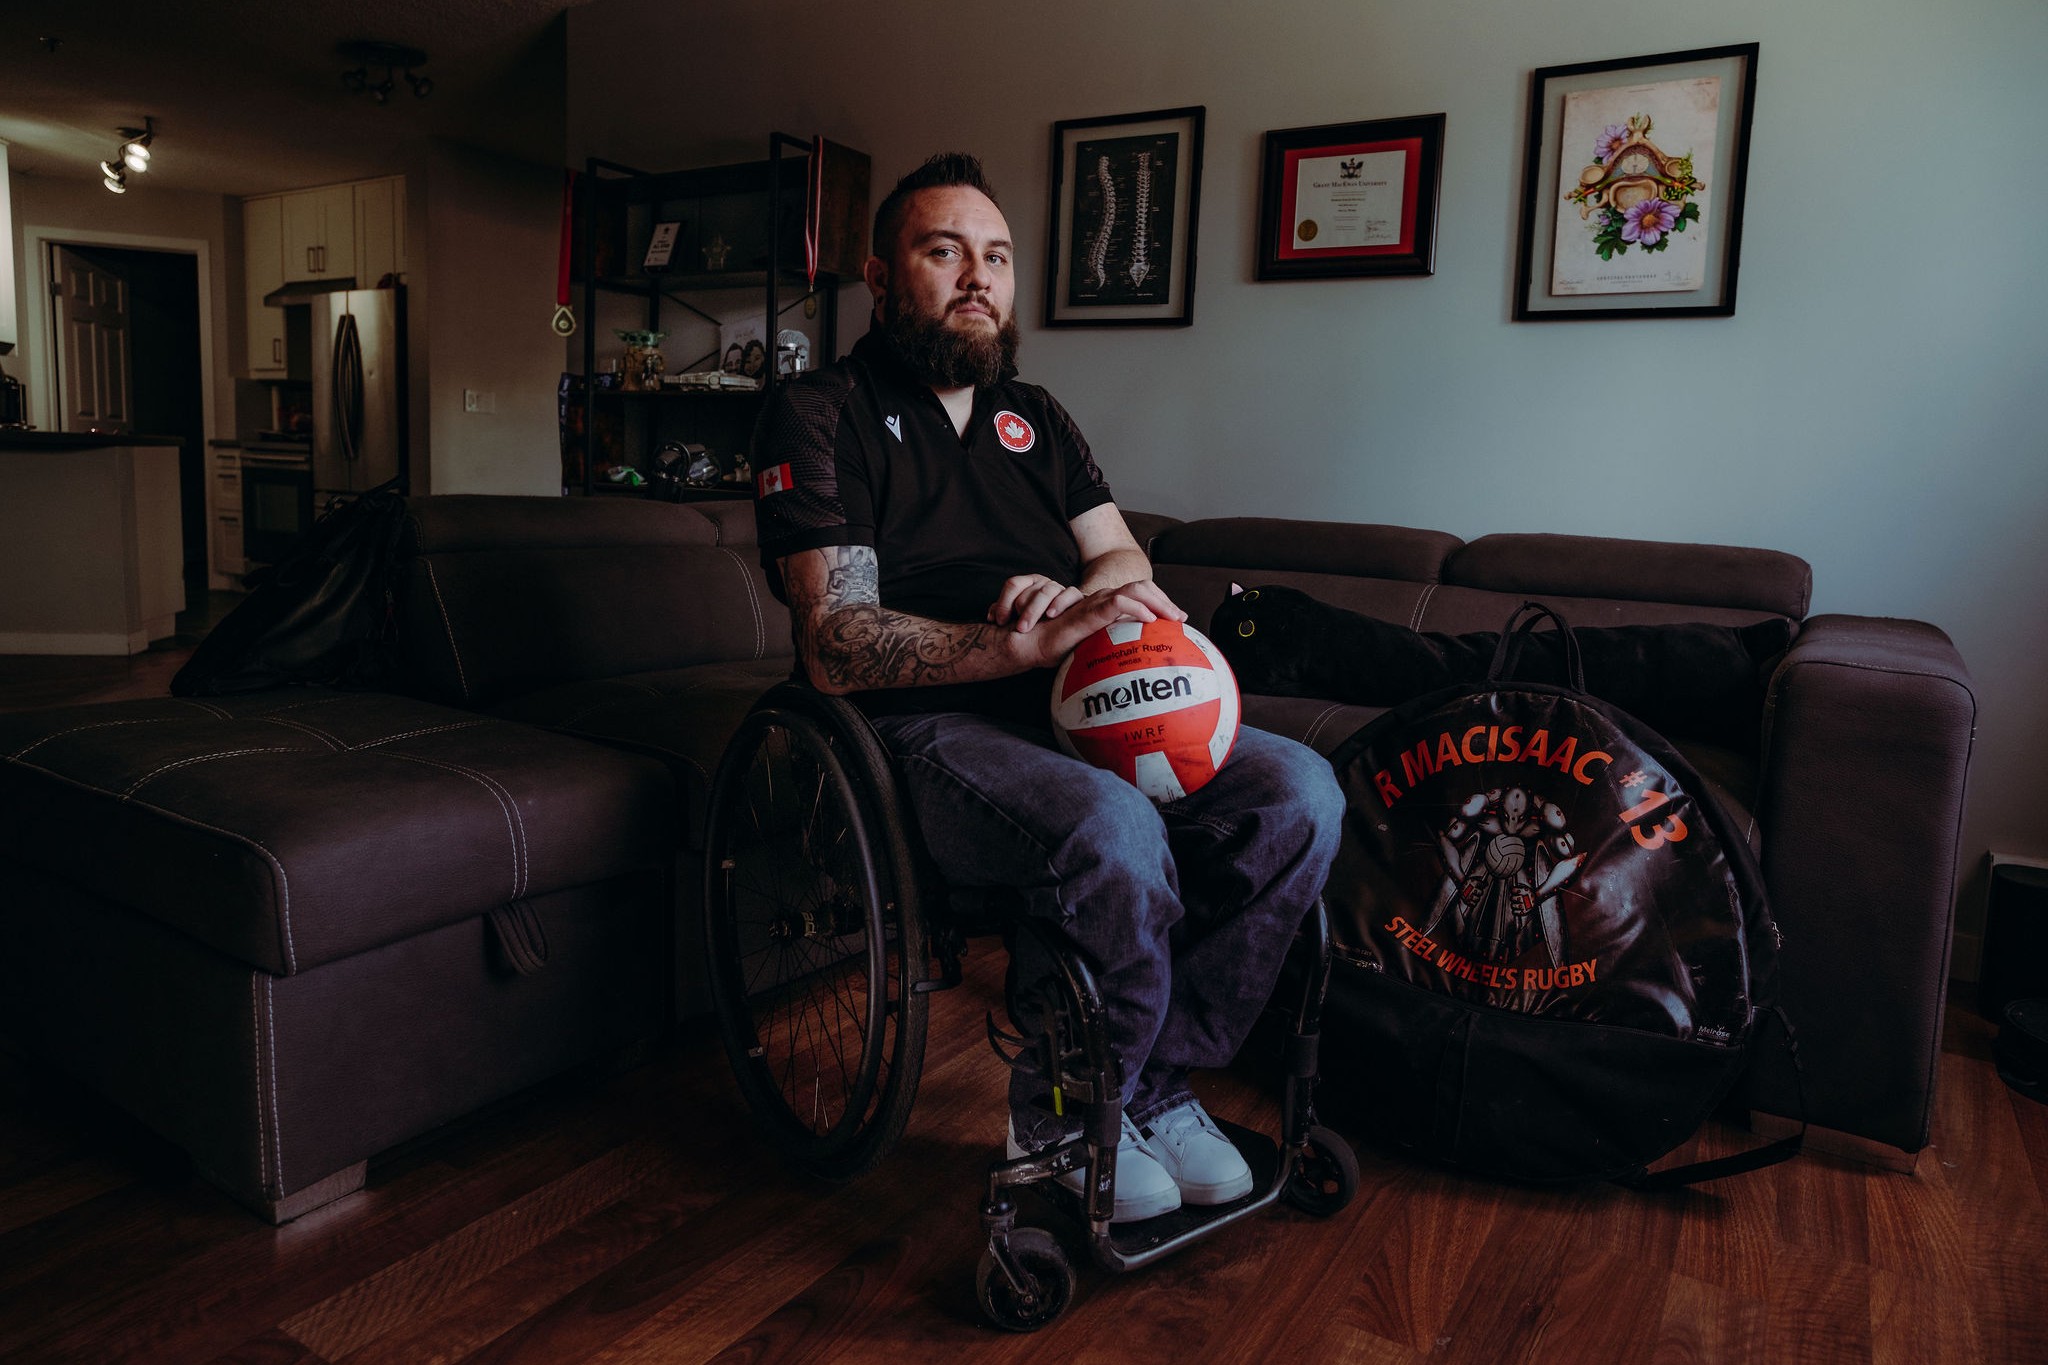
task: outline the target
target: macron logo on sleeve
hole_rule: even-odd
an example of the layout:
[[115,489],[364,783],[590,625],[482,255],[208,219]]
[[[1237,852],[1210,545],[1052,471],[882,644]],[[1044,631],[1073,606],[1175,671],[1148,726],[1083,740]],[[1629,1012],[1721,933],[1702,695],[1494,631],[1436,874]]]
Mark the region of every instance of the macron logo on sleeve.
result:
[[762,469],[756,476],[757,496],[765,498],[771,494],[790,491],[795,487],[790,466],[787,462],[775,466]]
[[901,443],[903,439],[902,435],[900,415],[890,415],[885,418],[885,425],[894,437]]

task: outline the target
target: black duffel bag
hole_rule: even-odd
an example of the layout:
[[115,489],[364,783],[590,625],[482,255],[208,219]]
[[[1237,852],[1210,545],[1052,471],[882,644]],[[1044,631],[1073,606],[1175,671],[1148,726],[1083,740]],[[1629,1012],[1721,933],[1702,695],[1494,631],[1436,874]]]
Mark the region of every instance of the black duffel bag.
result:
[[[1767,908],[1761,873],[1744,837],[1689,764],[1661,737],[1626,712],[1587,694],[1576,642],[1556,612],[1531,601],[1510,617],[1483,683],[1454,685],[1397,707],[1365,726],[1330,755],[1349,802],[1344,842],[1326,894],[1337,944],[1322,1044],[1323,1099],[1335,1117],[1401,1148],[1481,1173],[1540,1183],[1603,1177],[1646,1188],[1688,1183],[1785,1160],[1801,1138],[1648,1175],[1646,1167],[1690,1138],[1751,1065],[1766,1019],[1784,1020],[1773,1004],[1779,934]],[[1533,626],[1546,616],[1559,628],[1570,683],[1513,682],[1514,659]],[[1781,1038],[1795,1068],[1789,1025]]]

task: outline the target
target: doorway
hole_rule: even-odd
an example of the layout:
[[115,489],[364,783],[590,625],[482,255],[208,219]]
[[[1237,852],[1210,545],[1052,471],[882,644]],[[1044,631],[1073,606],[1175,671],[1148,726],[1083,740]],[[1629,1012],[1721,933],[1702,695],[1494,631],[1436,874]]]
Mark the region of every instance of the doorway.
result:
[[207,460],[199,269],[197,256],[187,252],[53,242],[49,246],[54,352],[61,429],[119,431],[176,437],[182,442],[179,468],[183,573],[188,601],[204,600],[208,589]]

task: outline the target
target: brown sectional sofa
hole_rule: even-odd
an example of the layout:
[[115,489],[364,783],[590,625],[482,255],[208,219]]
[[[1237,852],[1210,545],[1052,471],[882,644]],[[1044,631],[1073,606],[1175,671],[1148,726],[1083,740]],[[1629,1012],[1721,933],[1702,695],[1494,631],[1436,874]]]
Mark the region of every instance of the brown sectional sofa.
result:
[[[169,698],[0,716],[0,1044],[85,1082],[165,1135],[233,1196],[279,1222],[361,1186],[368,1156],[583,1060],[605,1056],[705,1006],[697,939],[705,799],[724,742],[755,697],[790,671],[788,615],[765,591],[748,504],[456,497],[416,499],[409,516],[400,616],[405,694],[296,689],[209,701]],[[1927,1142],[1949,949],[1959,817],[1976,711],[1967,676],[1946,636],[1922,623],[1806,614],[1807,566],[1769,551],[1536,535],[1457,537],[1403,528],[1244,518],[1187,522],[1132,515],[1165,587],[1202,623],[1232,584],[1289,583],[1333,603],[1422,630],[1493,630],[1525,596],[1556,603],[1575,625],[1803,620],[1796,645],[1773,675],[1757,753],[1680,745],[1751,823],[1785,938],[1783,996],[1802,1030],[1812,1121],[1876,1148],[1911,1154]],[[1247,697],[1246,719],[1329,751],[1375,711],[1313,698]],[[1791,1113],[1789,1094],[1760,1093],[1757,1108]]]

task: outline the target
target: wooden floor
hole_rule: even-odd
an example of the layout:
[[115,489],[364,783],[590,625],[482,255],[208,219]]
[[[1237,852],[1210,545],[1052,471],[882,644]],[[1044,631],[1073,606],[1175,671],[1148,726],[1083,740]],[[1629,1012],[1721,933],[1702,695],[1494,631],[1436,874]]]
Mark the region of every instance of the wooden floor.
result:
[[54,706],[168,695],[170,681],[208,629],[241,599],[241,593],[187,589],[188,609],[176,617],[174,635],[154,643],[149,650],[137,655],[100,657],[0,655],[0,712]]
[[[1008,1337],[983,1326],[973,1299],[978,1190],[1001,1133],[1002,1071],[980,1040],[980,1018],[999,992],[997,956],[977,953],[964,988],[935,997],[927,1075],[905,1139],[885,1165],[847,1188],[814,1187],[782,1170],[753,1135],[714,1040],[695,1024],[630,1072],[567,1078],[372,1162],[367,1189],[278,1230],[261,1224],[185,1170],[173,1152],[55,1080],[0,1058],[0,1361],[293,1362],[1095,1361],[1810,1362],[2047,1362],[2048,1109],[2009,1093],[1989,1064],[1990,1025],[1951,1007],[1933,1146],[1911,1176],[1818,1156],[1689,1192],[1649,1197],[1601,1187],[1558,1193],[1501,1187],[1363,1152],[1363,1186],[1353,1206],[1326,1222],[1278,1209],[1148,1270],[1118,1277],[1084,1265],[1076,1307],[1036,1337]],[[1255,1079],[1235,1072],[1203,1079],[1217,1113],[1270,1129],[1275,1107]],[[1696,1146],[1705,1155],[1747,1143],[1747,1135],[1714,1124]],[[24,681],[0,660],[0,707],[23,705]],[[148,686],[97,678],[99,692]]]

